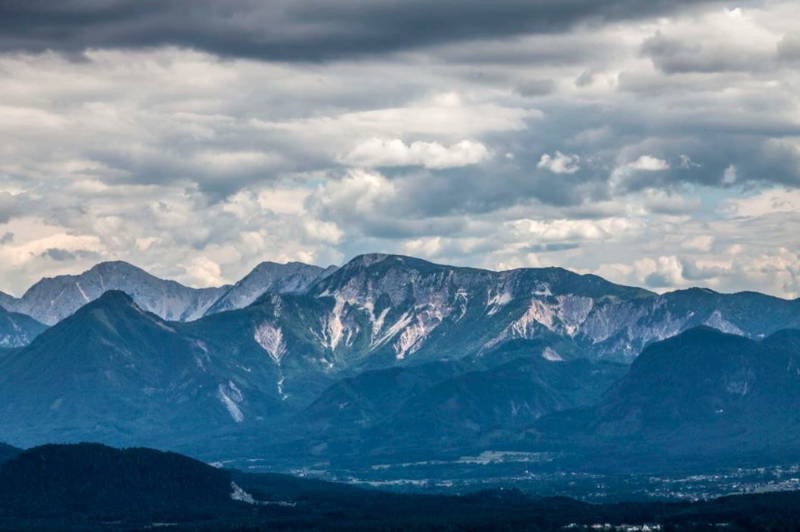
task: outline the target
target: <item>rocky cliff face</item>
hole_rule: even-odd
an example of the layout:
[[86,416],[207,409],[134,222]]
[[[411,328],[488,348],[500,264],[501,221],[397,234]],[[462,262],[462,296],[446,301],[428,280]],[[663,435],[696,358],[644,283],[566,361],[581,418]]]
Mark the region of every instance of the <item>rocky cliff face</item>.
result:
[[800,326],[800,303],[753,293],[719,294],[709,290],[693,289],[659,295],[637,288],[619,286],[592,275],[580,275],[558,268],[524,269],[501,272],[443,266],[408,257],[384,255],[360,256],[310,287],[305,296],[263,303],[276,309],[268,325],[280,333],[302,322],[302,337],[326,355],[332,365],[342,360],[363,361],[371,357],[381,364],[414,359],[433,359],[479,353],[514,339],[545,339],[552,344],[548,356],[559,358],[588,357],[632,361],[647,344],[670,337],[695,326],[705,325],[727,332],[758,338],[780,329]]

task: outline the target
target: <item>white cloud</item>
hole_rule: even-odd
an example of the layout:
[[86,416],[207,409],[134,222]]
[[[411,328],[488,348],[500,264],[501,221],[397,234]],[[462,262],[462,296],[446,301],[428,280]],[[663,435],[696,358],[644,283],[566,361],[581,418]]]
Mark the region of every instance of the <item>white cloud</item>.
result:
[[489,151],[482,143],[472,140],[463,140],[447,146],[437,142],[416,141],[409,144],[400,139],[392,139],[372,138],[358,144],[350,151],[341,158],[342,162],[351,166],[370,167],[386,167],[419,166],[431,169],[439,169],[469,166],[483,162],[490,157]]
[[707,252],[711,250],[714,240],[713,236],[709,235],[696,235],[685,240],[682,245],[683,248],[687,249]]
[[580,156],[573,154],[565,154],[557,150],[552,156],[546,153],[542,154],[536,168],[546,169],[553,173],[560,174],[573,174],[580,170]]
[[665,171],[669,169],[670,167],[667,161],[654,156],[645,154],[640,156],[634,160],[623,163],[615,167],[611,174],[609,181],[612,189],[622,189],[626,186],[636,183],[638,178],[643,174]]
[[202,286],[218,286],[224,284],[219,264],[205,257],[196,257],[185,267],[187,278],[191,281],[193,285]]
[[627,164],[626,167],[631,170],[642,171],[661,171],[669,169],[669,164],[665,160],[649,155],[642,155],[637,159]]
[[728,199],[723,206],[724,211],[734,216],[755,217],[781,213],[800,213],[800,190],[794,190],[782,188],[772,188],[747,197],[736,198]]
[[628,218],[617,217],[597,220],[577,220],[561,219],[545,221],[541,220],[525,219],[508,222],[507,226],[516,234],[529,243],[539,241],[599,240],[621,238],[624,234],[640,229],[639,223],[635,220]]

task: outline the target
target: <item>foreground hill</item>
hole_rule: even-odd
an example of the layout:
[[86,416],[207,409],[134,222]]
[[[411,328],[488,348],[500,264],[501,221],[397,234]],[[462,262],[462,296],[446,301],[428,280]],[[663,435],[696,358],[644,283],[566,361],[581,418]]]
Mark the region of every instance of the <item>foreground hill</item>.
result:
[[14,457],[21,452],[21,450],[3,443],[0,443],[0,463],[4,462]]
[[0,466],[0,515],[53,519],[138,520],[179,520],[210,519],[234,510],[230,474],[183,456],[146,449],[132,449],[118,450],[95,444],[49,445],[25,451]]
[[538,530],[589,529],[599,524],[670,527],[677,530],[713,529],[722,526],[727,530],[792,529],[800,524],[800,493],[794,492],[727,497],[698,503],[634,503],[606,505],[592,505],[565,498],[532,498],[514,490],[478,492],[461,496],[395,494],[279,475],[257,475],[219,470],[183,456],[146,449],[119,450],[94,444],[50,445],[31,449],[0,465],[0,528],[62,530],[167,526],[196,529],[234,529],[465,530],[490,529]]

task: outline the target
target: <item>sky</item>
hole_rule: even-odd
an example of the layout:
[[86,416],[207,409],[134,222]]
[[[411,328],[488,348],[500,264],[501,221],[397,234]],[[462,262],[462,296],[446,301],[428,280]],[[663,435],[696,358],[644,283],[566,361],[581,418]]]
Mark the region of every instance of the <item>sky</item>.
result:
[[800,298],[800,5],[796,0],[738,2],[655,0],[335,0],[193,0],[0,0],[0,289],[17,296],[40,277],[79,272],[102,260],[124,259],[157,275],[198,287],[234,282],[262,260],[339,264],[362,252],[402,253],[445,263],[500,269],[558,266],[661,292],[695,285],[726,292],[756,290],[787,298]]

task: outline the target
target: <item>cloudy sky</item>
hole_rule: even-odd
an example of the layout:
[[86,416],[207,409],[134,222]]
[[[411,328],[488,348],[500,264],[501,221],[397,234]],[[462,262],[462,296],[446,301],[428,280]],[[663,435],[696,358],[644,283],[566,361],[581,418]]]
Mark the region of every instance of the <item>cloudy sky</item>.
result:
[[101,260],[121,259],[197,287],[234,281],[262,260],[340,263],[359,253],[378,251],[408,254],[443,262],[499,269],[557,265],[660,291],[700,284],[722,291],[758,290],[785,297],[800,297],[800,5],[794,0],[740,2],[652,0],[273,0],[185,1],[117,0],[0,0],[0,290],[19,295],[41,276],[78,272]]

